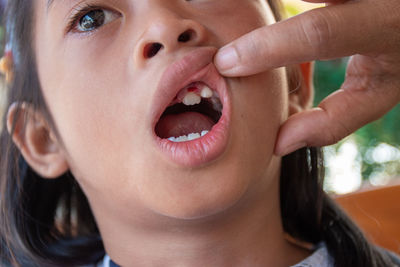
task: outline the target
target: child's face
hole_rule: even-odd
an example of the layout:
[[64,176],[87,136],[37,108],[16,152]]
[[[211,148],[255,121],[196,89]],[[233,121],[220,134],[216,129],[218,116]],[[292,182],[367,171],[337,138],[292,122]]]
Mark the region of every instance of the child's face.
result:
[[[45,97],[59,133],[66,159],[72,172],[86,193],[97,217],[116,217],[131,221],[139,217],[160,214],[178,218],[193,218],[205,216],[227,209],[239,200],[251,195],[261,187],[266,195],[278,178],[280,161],[272,155],[279,125],[287,115],[287,98],[286,77],[283,69],[272,70],[259,75],[243,78],[223,78],[216,72],[211,58],[217,49],[245,33],[274,21],[272,13],[264,0],[55,0],[47,10],[47,0],[37,0],[36,4],[35,47],[41,84]],[[224,106],[221,119],[208,134],[197,140],[180,143],[160,139],[157,135],[179,135],[179,131],[199,132],[214,127],[209,117],[197,114],[162,117],[163,126],[159,117],[178,92],[188,81],[200,68],[205,70],[193,80],[203,82],[219,92]],[[68,27],[70,19],[81,8],[86,10]],[[178,60],[184,69],[170,65]],[[158,52],[157,45],[152,48],[151,43],[158,43],[163,46]],[[197,83],[197,90],[202,89],[202,83]],[[179,61],[186,55],[191,55],[183,61]]]

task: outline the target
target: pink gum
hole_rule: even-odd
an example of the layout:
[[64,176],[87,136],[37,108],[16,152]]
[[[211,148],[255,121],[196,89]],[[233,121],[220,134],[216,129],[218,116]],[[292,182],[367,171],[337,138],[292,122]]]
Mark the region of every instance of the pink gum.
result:
[[190,86],[183,89],[178,93],[177,98],[180,104],[182,102],[187,93],[192,92],[198,95],[199,96],[201,96],[201,89],[200,91],[199,86],[197,86],[193,85],[195,86]]
[[174,105],[178,103],[182,103],[184,98],[188,92],[193,92],[200,96],[201,94],[201,90],[203,86],[202,87],[201,83],[193,83],[195,84],[190,84],[190,85],[184,88],[180,91],[179,92],[176,97],[171,103],[169,106],[170,106]]

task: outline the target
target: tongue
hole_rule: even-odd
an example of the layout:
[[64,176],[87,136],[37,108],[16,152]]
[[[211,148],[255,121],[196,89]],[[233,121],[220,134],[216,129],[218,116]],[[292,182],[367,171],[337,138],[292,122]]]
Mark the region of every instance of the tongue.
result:
[[191,133],[200,133],[204,130],[211,130],[212,126],[215,124],[212,119],[200,113],[196,112],[183,112],[185,113],[167,115],[162,117],[157,124],[155,129],[158,136],[162,138],[177,137],[190,134]]

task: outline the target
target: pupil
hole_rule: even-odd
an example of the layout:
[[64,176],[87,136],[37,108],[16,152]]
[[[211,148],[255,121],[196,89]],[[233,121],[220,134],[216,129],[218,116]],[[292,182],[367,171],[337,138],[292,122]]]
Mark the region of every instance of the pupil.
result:
[[92,30],[103,25],[105,20],[105,15],[103,11],[104,10],[94,10],[92,11],[91,11],[81,18],[80,22],[80,26],[83,30],[87,31]]

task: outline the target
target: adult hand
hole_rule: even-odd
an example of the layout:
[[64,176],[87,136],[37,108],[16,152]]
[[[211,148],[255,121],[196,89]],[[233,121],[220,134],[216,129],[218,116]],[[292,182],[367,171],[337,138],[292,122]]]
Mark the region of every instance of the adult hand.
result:
[[353,55],[348,63],[345,80],[341,88],[323,100],[318,107],[292,115],[281,127],[275,150],[275,154],[283,156],[305,146],[322,146],[335,143],[364,125],[379,118],[400,102],[400,0],[352,0],[348,1],[338,0],[306,0],[310,2],[327,2],[328,6],[309,11],[292,18],[256,30],[236,40],[219,50],[215,58],[215,65],[224,76],[244,76],[258,73],[271,68],[315,60],[324,60]]

